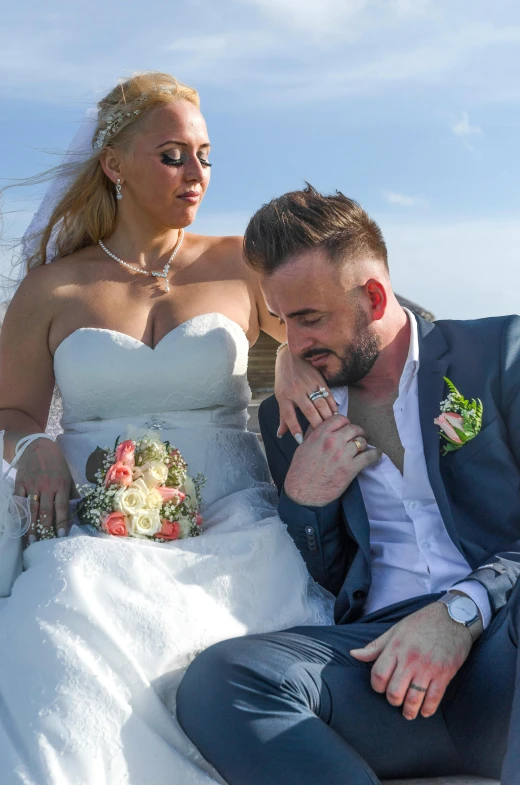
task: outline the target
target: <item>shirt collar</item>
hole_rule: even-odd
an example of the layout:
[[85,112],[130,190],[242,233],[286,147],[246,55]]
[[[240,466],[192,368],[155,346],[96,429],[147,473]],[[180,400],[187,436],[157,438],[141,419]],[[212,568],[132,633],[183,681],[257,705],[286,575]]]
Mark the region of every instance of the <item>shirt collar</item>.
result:
[[400,392],[406,385],[408,385],[417,374],[419,369],[419,346],[417,321],[413,313],[408,308],[403,308],[408,317],[410,326],[410,341],[408,354],[401,377],[399,387]]
[[[417,321],[413,313],[408,308],[403,308],[408,317],[410,328],[410,340],[408,353],[399,384],[399,394],[404,390],[409,388],[419,369],[419,345]],[[348,398],[348,387],[337,387],[332,389],[332,393],[336,402],[340,408],[344,405]]]

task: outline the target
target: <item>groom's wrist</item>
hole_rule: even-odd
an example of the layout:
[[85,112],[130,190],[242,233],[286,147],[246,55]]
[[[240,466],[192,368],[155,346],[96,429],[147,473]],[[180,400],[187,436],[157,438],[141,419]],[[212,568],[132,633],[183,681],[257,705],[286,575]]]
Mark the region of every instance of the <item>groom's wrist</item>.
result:
[[314,507],[318,508],[326,506],[329,502],[325,501],[317,501],[310,496],[308,492],[295,486],[291,486],[291,484],[286,482],[283,488],[286,497],[291,501],[299,506],[306,507]]

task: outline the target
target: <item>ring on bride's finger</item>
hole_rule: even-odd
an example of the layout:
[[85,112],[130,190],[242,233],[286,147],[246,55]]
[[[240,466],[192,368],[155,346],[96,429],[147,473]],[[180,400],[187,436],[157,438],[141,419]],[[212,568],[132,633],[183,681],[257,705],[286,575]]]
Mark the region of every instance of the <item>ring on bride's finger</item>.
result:
[[31,494],[29,497],[30,500],[35,502],[39,502],[40,498],[39,495],[35,494]]
[[426,693],[427,692],[427,688],[422,687],[414,684],[415,683],[411,683],[410,685],[410,689],[412,689],[418,691],[422,693]]
[[361,453],[363,450],[363,446],[362,442],[358,439],[353,439],[352,442],[356,447],[357,451],[357,454]]
[[313,402],[318,399],[327,397],[328,393],[325,395],[326,394],[320,391],[316,391],[308,395],[309,398],[311,402]]
[[322,393],[322,394],[324,398],[328,397],[330,393],[329,392],[325,387],[319,387],[318,390],[318,392]]

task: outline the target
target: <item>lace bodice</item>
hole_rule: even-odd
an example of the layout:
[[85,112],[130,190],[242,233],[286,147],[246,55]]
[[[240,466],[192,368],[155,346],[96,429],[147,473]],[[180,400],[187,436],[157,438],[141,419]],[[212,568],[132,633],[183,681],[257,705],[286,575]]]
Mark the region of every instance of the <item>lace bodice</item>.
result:
[[78,329],[62,342],[54,354],[55,377],[63,400],[62,434],[58,438],[77,484],[85,483],[84,471],[87,458],[95,448],[112,446],[116,438],[130,436],[132,431],[154,429],[180,449],[189,464],[190,474],[203,473],[209,479],[203,496],[208,503],[252,484],[268,481],[268,472],[255,437],[246,431],[247,408],[251,395],[247,380],[248,340],[239,324],[218,313],[209,313],[192,318],[171,331],[152,349],[133,337],[113,330],[90,328]]
[[194,317],[167,333],[154,349],[126,334],[111,330],[95,328],[81,328],[69,335],[56,350],[54,361],[55,376],[63,399],[63,426],[66,431],[79,422],[101,420],[148,414],[159,418],[162,413],[201,410],[214,412],[216,416],[228,414],[242,414],[237,422],[243,421],[243,414],[250,400],[250,392],[247,381],[248,340],[240,326],[218,312]]

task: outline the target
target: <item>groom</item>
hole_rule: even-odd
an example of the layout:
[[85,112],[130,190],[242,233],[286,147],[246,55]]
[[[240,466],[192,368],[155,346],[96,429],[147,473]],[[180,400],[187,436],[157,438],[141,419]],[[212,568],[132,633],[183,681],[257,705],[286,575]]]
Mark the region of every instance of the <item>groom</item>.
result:
[[[273,200],[254,216],[245,235],[247,262],[261,273],[268,307],[287,324],[288,350],[318,367],[333,390],[340,411],[313,431],[300,419],[304,440],[299,446],[289,434],[277,439],[279,413],[274,397],[261,406],[262,431],[272,474],[280,493],[279,511],[315,580],[335,595],[335,626],[306,627],[222,642],[200,655],[188,670],[178,694],[178,717],[185,730],[230,785],[360,785],[386,778],[476,774],[499,778],[504,785],[520,785],[520,582],[520,317],[429,323],[400,308],[391,288],[385,244],[380,229],[359,206],[339,193],[325,197],[310,187]],[[473,398],[483,401],[483,419],[459,418]],[[469,402],[448,400],[447,376]],[[441,408],[445,411],[440,420],[453,442],[438,437]],[[442,445],[459,447],[446,453]]]

